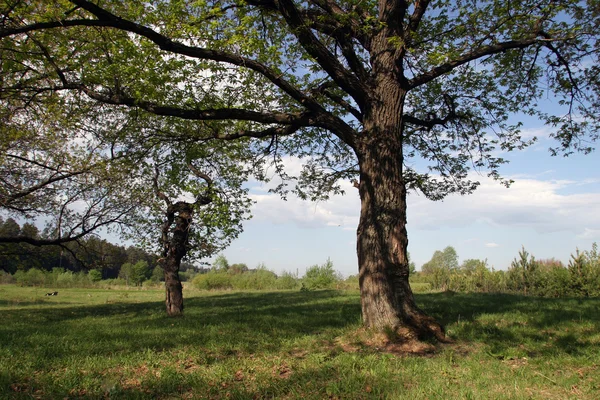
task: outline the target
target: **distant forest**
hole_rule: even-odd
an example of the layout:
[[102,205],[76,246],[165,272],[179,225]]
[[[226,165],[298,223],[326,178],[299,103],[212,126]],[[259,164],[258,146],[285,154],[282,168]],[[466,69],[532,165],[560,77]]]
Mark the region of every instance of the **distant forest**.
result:
[[[95,236],[88,236],[80,240],[67,243],[62,246],[36,246],[25,243],[0,243],[0,269],[10,274],[20,271],[35,269],[50,271],[56,268],[74,272],[96,270],[101,272],[101,279],[113,279],[119,277],[121,268],[125,263],[133,264],[144,261],[152,271],[157,265],[157,256],[149,253],[140,248],[132,246],[127,247],[116,245]],[[0,216],[0,237],[12,237],[25,236],[33,238],[47,238],[52,233],[45,231],[41,231],[34,225],[30,223],[25,223],[21,226],[12,218],[5,219]],[[181,268],[182,272],[195,268],[191,263],[182,263]],[[204,268],[200,268],[197,272],[203,272]]]

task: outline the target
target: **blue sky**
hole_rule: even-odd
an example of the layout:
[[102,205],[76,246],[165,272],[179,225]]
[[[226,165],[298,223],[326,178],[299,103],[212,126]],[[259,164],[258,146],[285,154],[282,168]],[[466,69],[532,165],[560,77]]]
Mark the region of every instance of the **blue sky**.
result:
[[[457,251],[460,262],[470,258],[487,259],[488,265],[498,269],[507,269],[522,246],[537,258],[555,258],[567,263],[575,249],[589,250],[593,242],[600,242],[600,174],[598,170],[598,151],[588,155],[575,154],[569,157],[552,157],[547,149],[556,143],[547,137],[548,130],[539,123],[533,122],[523,129],[523,134],[537,136],[539,141],[528,149],[502,155],[511,162],[500,169],[503,176],[514,179],[515,183],[508,189],[483,175],[472,175],[482,184],[474,194],[467,196],[453,195],[440,202],[433,202],[413,193],[408,199],[408,217],[409,251],[418,268],[430,259],[434,251],[452,245]],[[355,247],[355,238],[360,206],[358,191],[348,182],[343,182],[347,195],[333,197],[330,201],[317,203],[302,201],[291,196],[285,201],[267,192],[268,186],[255,183],[250,185],[252,198],[257,201],[253,209],[253,219],[245,223],[244,232],[223,253],[230,263],[243,262],[252,268],[261,263],[275,272],[290,271],[302,275],[307,267],[325,262],[328,257],[332,260],[336,269],[346,276],[356,274],[358,270]],[[289,159],[287,163],[292,171],[300,169],[300,160]]]

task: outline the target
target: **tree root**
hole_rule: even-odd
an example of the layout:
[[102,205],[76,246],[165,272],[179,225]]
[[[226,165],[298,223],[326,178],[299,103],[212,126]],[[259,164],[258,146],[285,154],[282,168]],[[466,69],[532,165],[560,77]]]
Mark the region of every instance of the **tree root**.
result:
[[[417,341],[433,339],[441,343],[453,343],[452,339],[445,335],[444,327],[433,318],[421,311],[408,316],[404,320],[406,325],[397,328],[399,336],[403,336],[410,340],[419,340]],[[410,333],[406,334],[408,330]]]

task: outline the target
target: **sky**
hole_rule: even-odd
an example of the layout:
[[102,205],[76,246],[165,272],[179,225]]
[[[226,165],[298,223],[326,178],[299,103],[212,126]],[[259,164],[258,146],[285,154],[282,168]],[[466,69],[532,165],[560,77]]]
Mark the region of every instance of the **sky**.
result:
[[[451,195],[442,201],[434,202],[414,192],[409,194],[407,216],[408,220],[409,252],[418,269],[431,258],[434,252],[451,245],[456,249],[460,263],[471,258],[486,260],[489,267],[506,270],[523,247],[538,259],[554,258],[567,263],[575,250],[590,250],[593,242],[600,242],[600,175],[598,168],[599,155],[597,151],[588,155],[574,154],[568,157],[550,155],[548,148],[557,144],[547,136],[549,132],[542,124],[534,121],[521,131],[525,135],[538,137],[538,143],[524,150],[503,154],[511,163],[501,167],[500,174],[515,181],[509,189],[487,177],[484,172],[469,177],[482,183],[473,195]],[[251,269],[261,264],[278,273],[285,271],[303,275],[306,268],[331,259],[336,270],[347,276],[357,274],[356,233],[360,209],[358,190],[349,182],[342,182],[346,195],[332,197],[329,201],[316,203],[301,200],[291,195],[284,201],[277,195],[268,193],[268,185],[255,182],[249,184],[251,196],[256,202],[252,210],[253,218],[244,224],[244,232],[222,253],[230,263],[246,263]],[[292,172],[300,169],[300,160],[288,158],[287,166]]]

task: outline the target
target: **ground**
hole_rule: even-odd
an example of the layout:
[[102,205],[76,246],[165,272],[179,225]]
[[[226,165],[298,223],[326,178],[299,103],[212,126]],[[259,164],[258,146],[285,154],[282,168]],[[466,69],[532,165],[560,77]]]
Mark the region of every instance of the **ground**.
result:
[[51,288],[24,288],[4,284],[0,288],[0,339],[0,398],[187,398],[380,399],[489,398],[526,399],[600,399],[600,360],[598,349],[600,342],[600,299],[541,299],[508,295],[426,293],[417,295],[417,301],[427,312],[445,323],[454,344],[436,345],[426,354],[414,355],[391,343],[385,335],[378,336],[361,328],[359,294],[355,291],[220,292],[208,293],[185,288],[186,308],[184,317],[169,318],[164,315],[163,290],[59,289],[59,296],[44,297]]

